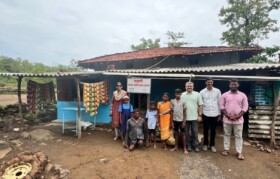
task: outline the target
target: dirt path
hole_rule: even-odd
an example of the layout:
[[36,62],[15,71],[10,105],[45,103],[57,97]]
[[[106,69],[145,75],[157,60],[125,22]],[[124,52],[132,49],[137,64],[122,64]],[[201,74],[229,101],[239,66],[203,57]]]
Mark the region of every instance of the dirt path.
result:
[[[155,179],[164,178],[168,179],[185,178],[266,178],[279,178],[280,174],[280,167],[276,162],[280,162],[278,154],[270,154],[261,152],[251,146],[244,146],[244,153],[246,157],[246,161],[239,161],[233,156],[234,152],[231,152],[230,156],[225,157],[218,153],[205,152],[197,153],[192,152],[185,156],[180,152],[171,152],[162,150],[158,142],[158,149],[146,148],[139,149],[131,152],[121,147],[121,141],[112,141],[113,132],[103,131],[91,131],[91,136],[84,133],[81,141],[74,138],[72,133],[61,135],[61,130],[60,126],[52,126],[47,128],[55,133],[55,139],[47,142],[38,142],[28,139],[21,139],[24,144],[19,148],[10,153],[7,157],[8,158],[21,151],[31,150],[32,151],[42,150],[47,153],[52,163],[60,164],[65,168],[71,171],[68,179],[84,179],[115,178],[123,179],[127,178],[148,179]],[[222,151],[222,138],[219,134],[217,141],[217,150]],[[109,161],[103,163],[99,162],[100,159],[105,159]],[[234,142],[232,142],[232,150],[233,146]]]
[[[18,103],[18,99],[17,95],[10,95],[6,94],[8,95],[0,95],[0,106],[6,106],[10,104],[14,104]],[[26,98],[26,94],[22,94],[22,102],[25,103],[26,103],[27,99]]]

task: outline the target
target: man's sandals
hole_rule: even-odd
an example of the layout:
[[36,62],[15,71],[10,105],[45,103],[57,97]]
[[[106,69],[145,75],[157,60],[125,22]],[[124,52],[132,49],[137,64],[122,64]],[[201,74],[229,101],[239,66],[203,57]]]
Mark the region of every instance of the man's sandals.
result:
[[228,156],[229,153],[228,150],[224,150],[221,154],[225,156]]
[[[236,156],[238,160],[244,160],[245,159],[243,155],[241,154],[243,153],[237,153]],[[221,154],[225,156],[228,156],[229,152],[226,150],[224,150]]]
[[243,153],[237,153],[236,156],[238,160],[244,160],[245,159],[243,155],[241,154]]

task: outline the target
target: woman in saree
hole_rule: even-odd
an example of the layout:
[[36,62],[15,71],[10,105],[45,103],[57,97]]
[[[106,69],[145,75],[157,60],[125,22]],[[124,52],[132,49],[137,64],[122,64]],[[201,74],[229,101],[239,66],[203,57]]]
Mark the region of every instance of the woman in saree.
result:
[[123,97],[127,95],[127,92],[123,90],[122,91],[122,86],[121,82],[117,82],[117,87],[116,85],[117,90],[113,92],[112,102],[111,105],[110,116],[112,116],[112,126],[115,132],[115,135],[114,140],[117,140],[120,135],[119,129],[120,125],[120,115],[118,111],[119,106],[121,105],[123,101]]
[[158,110],[158,120],[160,124],[160,134],[164,150],[167,150],[167,145],[166,143],[170,136],[170,128],[172,123],[171,122],[171,118],[170,114],[171,108],[171,104],[169,100],[169,94],[166,92],[163,94],[162,101],[158,102],[157,106]]

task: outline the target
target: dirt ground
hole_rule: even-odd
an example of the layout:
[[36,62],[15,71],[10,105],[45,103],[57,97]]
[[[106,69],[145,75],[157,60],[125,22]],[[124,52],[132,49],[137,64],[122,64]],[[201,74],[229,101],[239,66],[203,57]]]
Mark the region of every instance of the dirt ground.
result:
[[[17,95],[10,95],[6,94],[8,95],[0,95],[0,105],[4,107],[5,106],[10,105],[8,104],[13,104],[18,103],[18,99]],[[22,102],[25,103],[26,103],[27,99],[26,98],[26,94],[22,94]]]
[[[68,179],[104,179],[111,178],[128,179],[132,178],[143,179],[154,179],[164,178],[168,179],[185,178],[252,178],[280,178],[280,155],[279,150],[271,153],[262,152],[252,146],[244,146],[244,154],[246,158],[244,161],[238,161],[235,156],[234,143],[232,139],[230,155],[225,157],[220,154],[222,150],[222,129],[219,125],[216,143],[217,153],[213,153],[209,151],[197,153],[192,152],[187,155],[183,155],[181,151],[174,152],[164,151],[161,148],[161,144],[157,143],[158,149],[148,148],[143,148],[130,152],[121,146],[121,141],[113,141],[113,132],[98,128],[98,130],[83,132],[82,139],[78,140],[71,131],[63,135],[61,133],[61,126],[47,126],[42,125],[30,127],[27,131],[29,131],[40,128],[47,129],[53,132],[54,139],[47,141],[37,141],[30,139],[24,139],[19,136],[19,133],[4,133],[0,130],[0,140],[8,140],[12,143],[15,139],[23,144],[17,147],[13,146],[13,150],[3,159],[0,162],[7,160],[18,153],[24,151],[36,151],[41,150],[47,153],[52,164],[60,164],[63,168],[71,170]],[[17,103],[17,95],[0,95],[0,105],[4,106]],[[106,163],[100,163],[99,159],[106,159]],[[23,95],[21,100],[26,101],[26,95]]]
[[[19,147],[14,147],[14,150],[8,154],[4,160],[8,159],[22,151],[36,151],[41,150],[47,153],[52,164],[60,164],[63,168],[71,170],[68,179],[105,179],[109,178],[126,179],[134,178],[139,179],[152,179],[201,178],[279,178],[280,174],[280,161],[279,150],[272,153],[267,153],[259,151],[252,146],[244,146],[244,154],[246,158],[244,161],[238,161],[234,155],[234,140],[231,144],[231,148],[230,155],[226,157],[219,154],[223,148],[222,143],[221,126],[218,130],[217,142],[217,153],[211,153],[210,151],[197,153],[192,152],[187,155],[183,155],[181,151],[173,152],[162,150],[160,143],[157,143],[158,149],[148,148],[141,148],[131,152],[121,146],[121,141],[113,141],[113,132],[98,128],[98,130],[83,132],[82,139],[78,140],[71,131],[63,135],[61,133],[61,126],[44,126],[29,127],[28,131],[40,128],[48,129],[53,132],[54,139],[49,141],[37,141],[30,139],[23,139],[16,133],[0,133],[0,138],[4,139],[13,138],[18,138],[23,144]],[[101,159],[105,159],[108,161],[104,163],[98,162]]]

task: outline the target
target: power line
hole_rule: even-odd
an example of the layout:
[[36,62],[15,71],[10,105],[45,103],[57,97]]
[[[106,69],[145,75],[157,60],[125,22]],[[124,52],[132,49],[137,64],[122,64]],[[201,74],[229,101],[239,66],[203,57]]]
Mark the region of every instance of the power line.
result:
[[149,67],[145,68],[146,69],[150,69],[156,66],[161,63],[169,57],[171,55],[169,55],[167,56],[157,63]]

